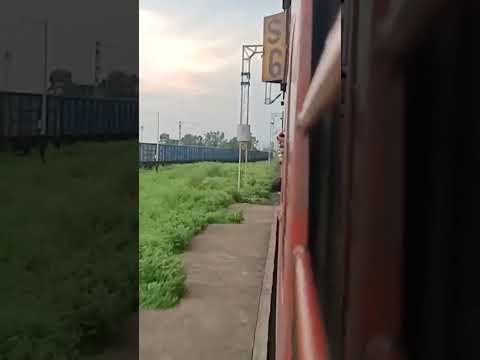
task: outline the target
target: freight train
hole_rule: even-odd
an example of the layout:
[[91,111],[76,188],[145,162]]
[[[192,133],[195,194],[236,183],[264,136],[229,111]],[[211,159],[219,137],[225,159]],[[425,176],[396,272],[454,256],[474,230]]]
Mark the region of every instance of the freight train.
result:
[[[239,158],[239,153],[237,149],[226,149],[201,146],[190,146],[166,144],[144,143],[140,143],[139,160],[141,167],[150,167],[157,164],[186,163],[206,161],[231,162],[238,162]],[[248,152],[248,161],[264,161],[268,160],[268,152],[254,150]],[[158,152],[158,162],[157,159],[157,150]]]
[[276,217],[276,259],[271,307],[268,358],[279,360],[382,360],[479,359],[480,296],[477,285],[480,266],[478,259],[480,184],[479,167],[480,123],[475,115],[473,89],[479,83],[477,45],[474,20],[479,7],[472,1],[420,0],[283,0],[283,7],[287,15],[288,55],[285,82],[285,113],[281,203]]
[[138,98],[104,98],[72,97],[51,95],[47,96],[46,124],[42,124],[42,95],[26,93],[0,92],[0,138],[4,146],[13,144],[28,148],[34,145],[41,138],[43,142],[51,141],[56,143],[75,140],[122,139],[132,139],[138,137]]

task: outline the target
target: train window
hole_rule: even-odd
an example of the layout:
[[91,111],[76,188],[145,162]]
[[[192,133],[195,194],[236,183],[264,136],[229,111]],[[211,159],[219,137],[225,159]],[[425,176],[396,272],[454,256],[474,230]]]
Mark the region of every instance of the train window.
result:
[[[340,137],[339,128],[339,111],[338,106],[328,114],[312,129],[310,139],[310,234],[309,243],[315,280],[318,291],[323,313],[327,335],[329,339],[331,359],[341,359],[342,308],[341,299],[342,285],[338,278],[342,276],[341,266],[342,247],[333,243],[335,236],[336,227],[335,220],[338,214],[340,169],[339,164]],[[312,76],[320,60],[328,34],[337,16],[340,4],[339,0],[313,1],[312,57],[311,61],[312,71]]]
[[312,14],[313,18],[312,27],[312,75],[320,59],[329,32],[337,16],[339,8],[339,0],[330,0],[328,1],[314,1],[313,4]]
[[341,64],[342,62],[342,69],[346,64],[348,56],[348,51],[349,47],[348,45],[349,39],[345,37],[349,34],[350,22],[343,19],[348,18],[349,14],[348,11],[349,7],[345,8],[345,6],[342,6],[342,44],[346,44],[348,46],[342,46],[342,59]]

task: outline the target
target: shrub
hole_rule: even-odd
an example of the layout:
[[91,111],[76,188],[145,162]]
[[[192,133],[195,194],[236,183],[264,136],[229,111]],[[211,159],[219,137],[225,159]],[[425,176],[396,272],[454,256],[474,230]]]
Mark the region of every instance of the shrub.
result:
[[230,205],[237,202],[251,202],[269,198],[272,178],[275,170],[264,163],[250,163],[248,171],[250,178],[239,193],[236,188],[237,182],[237,169],[235,164],[197,163],[198,164],[176,165],[162,168],[157,171],[140,170],[140,304],[141,308],[166,308],[176,305],[185,291],[185,275],[179,255],[189,247],[191,239],[209,224],[216,223],[240,223],[244,216],[239,212],[227,211]]

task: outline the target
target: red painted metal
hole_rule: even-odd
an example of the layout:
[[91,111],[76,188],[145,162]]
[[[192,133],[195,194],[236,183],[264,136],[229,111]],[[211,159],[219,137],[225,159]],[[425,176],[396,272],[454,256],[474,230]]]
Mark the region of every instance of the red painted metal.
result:
[[298,352],[296,357],[300,360],[323,360],[327,359],[327,343],[325,333],[322,325],[320,308],[316,299],[316,292],[313,278],[312,267],[309,254],[305,247],[297,247],[294,251],[295,275],[295,310],[297,346]]
[[[326,358],[326,345],[316,291],[313,281],[312,269],[306,249],[308,241],[309,197],[309,142],[304,133],[296,130],[297,118],[310,84],[311,76],[312,8],[312,0],[297,0],[289,11],[289,30],[290,34],[289,49],[288,96],[286,100],[286,137],[284,159],[282,166],[283,180],[281,231],[279,235],[277,285],[278,292],[277,303],[276,360],[309,359],[321,360]],[[294,255],[294,249],[304,250]]]
[[[397,0],[352,0],[344,5],[348,10],[345,15],[351,32],[344,37],[349,59],[346,64],[345,100],[341,131],[340,158],[342,196],[335,235],[329,240],[342,247],[344,261],[339,276],[344,317],[343,360],[397,360],[403,358],[400,340],[403,334],[404,215],[405,177],[404,163],[405,145],[404,81],[398,58],[416,43],[416,35],[427,20],[431,22],[447,0],[421,0],[431,6],[425,10],[409,11],[417,8],[413,1]],[[309,189],[309,142],[304,133],[296,130],[300,108],[311,83],[312,0],[296,0],[290,11],[290,27],[288,89],[286,103],[286,135],[284,159],[282,166],[282,208],[278,250],[276,356],[278,360],[319,360],[328,358],[328,343],[323,327],[322,314],[317,297],[308,249]]]

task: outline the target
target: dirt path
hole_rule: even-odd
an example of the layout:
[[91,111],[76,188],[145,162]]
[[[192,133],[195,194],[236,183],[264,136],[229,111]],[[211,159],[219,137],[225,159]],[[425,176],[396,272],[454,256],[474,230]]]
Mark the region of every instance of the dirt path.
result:
[[168,310],[144,311],[140,312],[140,360],[250,360],[251,356],[260,295],[273,215],[273,207],[262,205],[241,205],[234,206],[236,210],[240,209],[244,211],[245,220],[243,224],[231,225],[210,225],[205,232],[193,239],[191,250],[185,253],[188,294],[177,307]]

